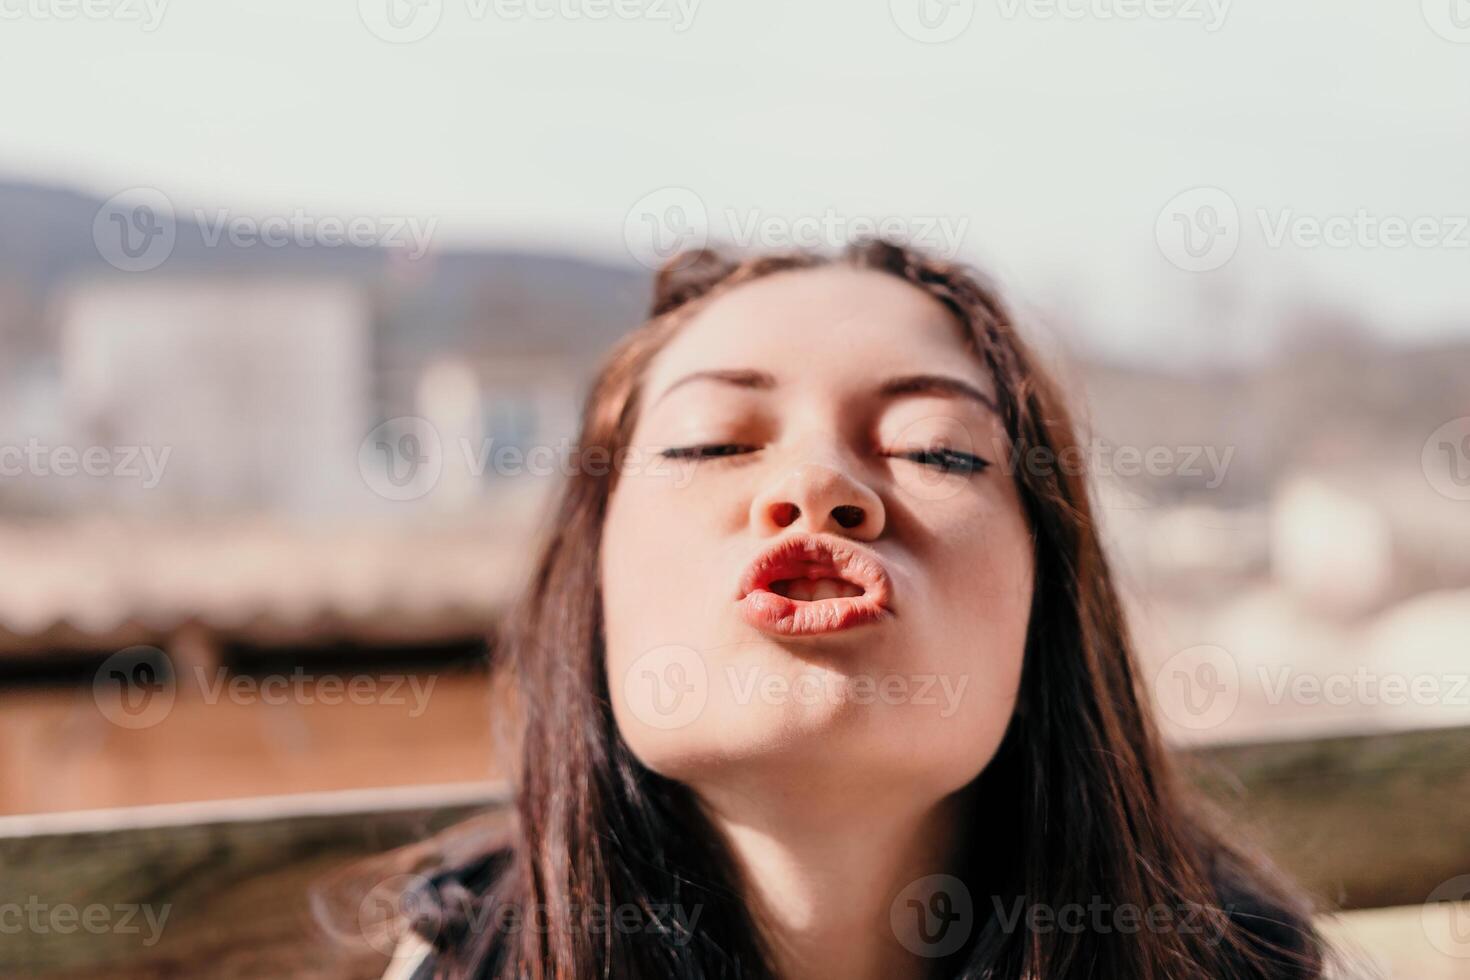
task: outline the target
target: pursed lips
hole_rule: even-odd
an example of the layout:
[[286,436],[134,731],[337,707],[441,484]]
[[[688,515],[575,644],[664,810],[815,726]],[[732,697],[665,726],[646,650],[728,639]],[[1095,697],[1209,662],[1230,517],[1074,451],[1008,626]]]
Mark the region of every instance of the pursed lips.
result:
[[777,542],[758,555],[742,576],[736,597],[746,622],[758,629],[778,636],[804,636],[831,633],[881,621],[892,616],[890,605],[892,582],[880,559],[855,543],[814,535],[792,535]]

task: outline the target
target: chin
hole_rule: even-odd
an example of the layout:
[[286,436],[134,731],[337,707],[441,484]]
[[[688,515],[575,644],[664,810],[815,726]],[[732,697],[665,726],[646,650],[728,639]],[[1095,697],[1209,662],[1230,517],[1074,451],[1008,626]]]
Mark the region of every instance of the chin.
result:
[[[947,650],[938,638],[900,629],[893,622],[802,640],[749,635],[738,629],[703,638],[698,647],[659,644],[640,636],[639,657],[617,656],[630,645],[624,637],[610,658],[610,688],[615,718],[626,744],[643,765],[661,775],[700,789],[720,784],[740,787],[743,793],[789,792],[855,794],[906,793],[916,798],[941,797],[966,785],[986,766],[999,745],[1014,706],[1018,675],[983,669],[973,649]],[[659,710],[675,703],[660,699],[677,687],[690,693],[673,712]],[[678,682],[657,686],[652,681],[671,678]]]
[[[991,760],[1000,735],[963,742],[950,732],[888,706],[839,705],[766,706],[755,712],[746,705],[727,706],[727,711],[711,710],[701,724],[670,739],[667,734],[625,729],[623,736],[642,764],[663,776],[702,791],[731,790],[749,797],[777,794],[815,801],[823,796],[860,803],[894,793],[911,802],[942,799],[971,782]],[[927,751],[916,747],[927,742]]]

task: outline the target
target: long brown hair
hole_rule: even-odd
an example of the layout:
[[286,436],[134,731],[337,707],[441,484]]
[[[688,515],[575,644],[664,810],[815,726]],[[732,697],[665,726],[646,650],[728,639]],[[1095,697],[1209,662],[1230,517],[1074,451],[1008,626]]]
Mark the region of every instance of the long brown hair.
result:
[[[1082,473],[1063,466],[1023,465],[1011,469],[1035,540],[1035,583],[1018,706],[995,758],[965,791],[970,806],[961,839],[1015,846],[961,848],[951,870],[977,898],[975,928],[956,951],[933,962],[935,977],[1129,979],[1319,977],[1326,952],[1306,902],[1259,859],[1231,840],[1171,765],[1151,716]],[[603,523],[618,468],[587,465],[570,477],[522,603],[504,637],[501,666],[514,677],[521,720],[515,820],[504,840],[486,841],[437,875],[417,899],[419,929],[437,947],[436,975],[455,978],[773,977],[770,958],[744,901],[739,868],[688,788],[642,767],[621,738],[609,706],[598,569]],[[896,276],[936,298],[954,314],[972,351],[992,372],[1015,460],[1064,459],[1080,445],[1061,393],[1020,337],[994,292],[972,271],[881,240],[853,246],[838,256],[801,253],[734,261],[710,250],[678,256],[658,275],[651,317],[611,353],[586,403],[579,446],[586,458],[614,459],[630,438],[646,366],[694,310],[726,290],[773,273],[843,263]],[[998,913],[1017,907],[1057,908],[1101,902],[1112,908],[1169,909],[1171,927],[1125,933],[1108,929],[1036,931]],[[648,928],[609,929],[606,913],[632,908]],[[605,909],[602,928],[588,917],[592,909]]]

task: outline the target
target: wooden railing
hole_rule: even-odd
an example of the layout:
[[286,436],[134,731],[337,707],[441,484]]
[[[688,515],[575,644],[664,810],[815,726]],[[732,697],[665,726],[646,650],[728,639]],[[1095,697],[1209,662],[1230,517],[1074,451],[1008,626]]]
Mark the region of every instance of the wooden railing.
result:
[[[359,791],[0,819],[0,977],[46,978],[203,976],[376,977],[392,936],[382,933],[383,917],[370,899],[345,914],[314,915],[308,894],[346,864],[426,837],[474,814],[494,815],[507,805],[505,788],[497,784]],[[1470,870],[1470,727],[1211,747],[1191,751],[1189,762],[1204,786],[1283,866],[1326,900],[1345,908],[1410,905],[1445,896],[1435,889]]]

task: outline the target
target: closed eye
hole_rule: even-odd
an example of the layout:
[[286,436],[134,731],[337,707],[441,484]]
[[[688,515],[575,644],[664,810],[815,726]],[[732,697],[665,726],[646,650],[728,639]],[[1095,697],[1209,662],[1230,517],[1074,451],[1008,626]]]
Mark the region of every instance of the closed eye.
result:
[[684,447],[670,447],[661,451],[662,457],[674,459],[705,459],[740,455],[756,451],[757,447],[745,444],[703,444]]
[[973,454],[945,447],[939,447],[932,449],[912,450],[895,454],[897,457],[940,469],[946,472],[980,473],[991,465],[989,461]]
[[[930,449],[914,450],[892,454],[896,457],[940,469],[946,472],[975,473],[981,472],[991,465],[988,460],[973,454],[944,447]],[[759,447],[747,444],[719,443],[666,448],[660,452],[664,458],[702,460],[743,455],[755,452]]]

